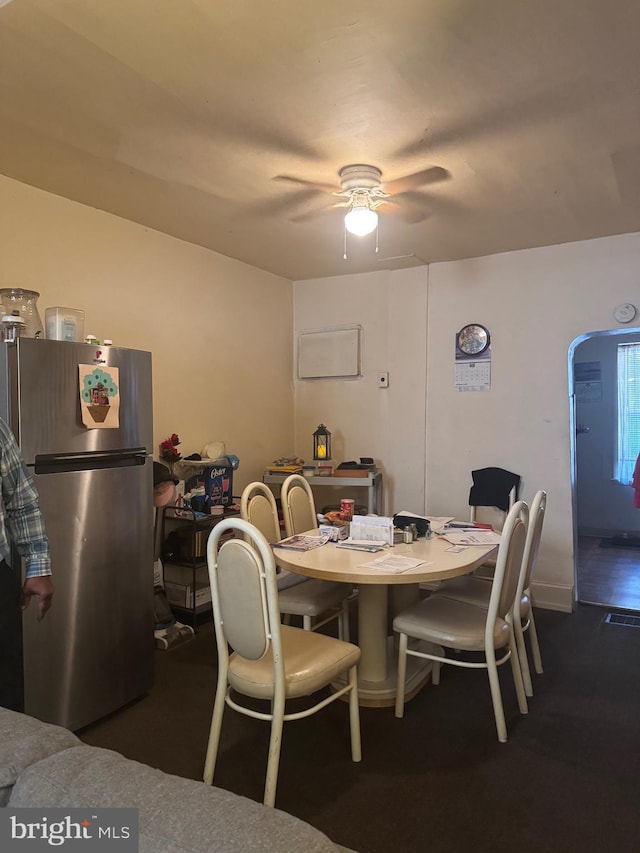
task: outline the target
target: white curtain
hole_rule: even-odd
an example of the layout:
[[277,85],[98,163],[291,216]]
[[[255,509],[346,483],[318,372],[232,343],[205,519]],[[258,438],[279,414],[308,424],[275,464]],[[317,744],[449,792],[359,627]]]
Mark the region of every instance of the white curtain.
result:
[[615,479],[624,484],[630,484],[633,476],[634,469],[640,450],[640,343],[618,345],[617,352],[618,386],[618,435]]

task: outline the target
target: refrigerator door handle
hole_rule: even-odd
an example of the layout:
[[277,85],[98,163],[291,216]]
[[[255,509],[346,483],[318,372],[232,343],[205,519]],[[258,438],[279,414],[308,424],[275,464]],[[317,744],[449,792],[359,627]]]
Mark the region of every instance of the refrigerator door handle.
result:
[[58,454],[40,454],[35,457],[34,472],[40,475],[74,471],[94,470],[121,467],[128,467],[145,464],[150,457],[146,448],[130,448],[122,450]]

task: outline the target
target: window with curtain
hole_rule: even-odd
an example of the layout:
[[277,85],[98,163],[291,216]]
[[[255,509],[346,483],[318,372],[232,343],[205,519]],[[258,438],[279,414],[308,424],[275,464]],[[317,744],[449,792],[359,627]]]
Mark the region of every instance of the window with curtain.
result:
[[617,348],[618,407],[617,430],[617,453],[615,479],[624,484],[631,483],[637,458],[640,453],[640,343],[619,344]]

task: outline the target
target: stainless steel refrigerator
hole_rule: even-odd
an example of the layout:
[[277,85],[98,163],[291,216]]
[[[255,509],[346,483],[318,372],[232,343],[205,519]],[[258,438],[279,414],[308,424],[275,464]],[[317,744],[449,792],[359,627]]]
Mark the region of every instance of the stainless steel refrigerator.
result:
[[[51,549],[54,595],[52,607],[40,623],[33,602],[23,615],[24,696],[26,713],[76,731],[149,691],[153,681],[153,563],[152,408],[151,357],[148,352],[78,343],[19,338],[15,343],[0,343],[0,414],[14,432],[37,487]],[[83,403],[82,376],[97,368],[117,377],[118,427],[87,428],[82,419]]]

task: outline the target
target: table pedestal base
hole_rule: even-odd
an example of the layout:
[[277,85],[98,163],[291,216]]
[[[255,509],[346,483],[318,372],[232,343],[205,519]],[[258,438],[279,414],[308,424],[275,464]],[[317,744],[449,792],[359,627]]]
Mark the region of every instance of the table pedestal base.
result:
[[[376,681],[368,681],[359,676],[358,683],[359,705],[363,707],[394,707],[396,698],[398,651],[394,637],[390,635],[387,639],[387,676],[384,680]],[[407,656],[407,673],[405,685],[405,702],[413,698],[430,679],[432,664],[430,660],[411,656]],[[442,648],[426,642],[412,640],[409,645],[413,648],[445,654]],[[335,689],[345,686],[347,679],[340,679],[332,684]]]

